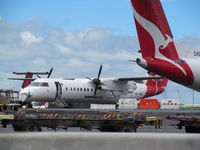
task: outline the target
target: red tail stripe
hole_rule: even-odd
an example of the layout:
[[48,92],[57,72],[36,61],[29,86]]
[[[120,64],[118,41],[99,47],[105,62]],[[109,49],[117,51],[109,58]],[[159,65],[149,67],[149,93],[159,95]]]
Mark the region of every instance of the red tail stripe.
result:
[[[24,88],[30,85],[31,81],[32,80],[24,80],[23,85],[22,83],[22,88]],[[27,72],[25,78],[32,78],[33,74],[29,72]]]

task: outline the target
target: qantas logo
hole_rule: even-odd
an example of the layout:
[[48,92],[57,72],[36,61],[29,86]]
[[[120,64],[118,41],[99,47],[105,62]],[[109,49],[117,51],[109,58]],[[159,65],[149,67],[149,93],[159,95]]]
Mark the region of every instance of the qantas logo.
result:
[[[149,33],[152,38],[154,42],[155,50],[155,58],[159,58],[171,63],[172,64],[179,68],[183,73],[186,77],[187,75],[187,74],[183,67],[176,63],[172,60],[167,57],[170,57],[166,55],[164,51],[169,45],[171,42],[173,45],[173,39],[167,34],[165,34],[165,38],[159,29],[151,22],[139,15],[136,10],[132,6],[135,18],[140,25]],[[172,48],[171,50],[173,50]]]

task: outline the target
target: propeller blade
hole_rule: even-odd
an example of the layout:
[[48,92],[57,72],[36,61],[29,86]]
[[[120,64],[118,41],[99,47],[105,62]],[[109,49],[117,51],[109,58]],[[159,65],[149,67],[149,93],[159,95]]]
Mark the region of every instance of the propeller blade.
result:
[[97,84],[95,85],[94,96],[96,96],[96,92],[97,92],[98,85]]
[[42,78],[38,75],[37,76],[38,78]]
[[52,74],[53,68],[51,68],[48,74],[48,77],[46,78],[50,78],[51,74]]
[[98,75],[97,78],[98,80],[101,74],[102,68],[102,64],[99,69]]

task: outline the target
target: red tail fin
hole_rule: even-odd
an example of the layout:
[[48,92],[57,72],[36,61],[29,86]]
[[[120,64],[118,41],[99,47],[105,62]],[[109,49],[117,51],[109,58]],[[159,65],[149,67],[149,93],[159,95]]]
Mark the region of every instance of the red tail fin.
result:
[[173,39],[172,33],[171,32],[160,2],[160,0],[131,0],[131,2],[133,6],[133,10],[135,22],[141,49],[143,58],[144,57],[161,57],[174,58],[178,58],[178,55],[172,39]]
[[171,32],[161,5],[160,0],[130,0],[133,6],[133,10],[136,27],[140,43],[141,50],[143,59],[137,59],[137,63],[142,67],[146,69],[151,72],[164,76],[174,81],[182,84],[186,86],[191,86],[194,80],[194,76],[192,71],[189,65],[179,57],[175,46]]
[[[144,97],[144,98],[147,97],[154,96],[159,94],[163,92],[164,92],[165,89],[163,88],[167,86],[168,79],[164,78],[163,79],[155,80],[148,80],[146,84],[147,86],[147,91]],[[154,76],[157,74],[151,73],[150,72],[150,76]]]
[[[30,85],[31,81],[32,80],[24,80],[23,85],[22,83],[22,88],[24,88]],[[29,72],[27,72],[25,78],[32,78],[33,76],[33,74]]]
[[[148,80],[146,84],[148,86],[153,86],[162,87],[166,87],[168,82],[168,79],[164,78],[163,79],[155,80]],[[152,73],[150,73],[150,76],[156,76],[156,74]]]

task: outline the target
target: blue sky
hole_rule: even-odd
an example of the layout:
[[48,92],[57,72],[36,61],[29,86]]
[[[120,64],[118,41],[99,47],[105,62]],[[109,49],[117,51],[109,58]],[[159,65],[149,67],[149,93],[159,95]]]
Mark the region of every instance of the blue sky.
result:
[[[128,59],[132,59],[138,56],[137,51],[139,48],[135,26],[133,20],[131,6],[129,0],[40,0],[0,0],[0,50],[1,54],[0,59],[0,88],[15,88],[19,89],[21,82],[15,81],[7,81],[7,77],[12,76],[12,71],[45,71],[49,69],[53,66],[54,70],[53,77],[87,77],[85,76],[95,77],[100,64],[104,64],[102,77],[120,77],[143,76],[145,71],[138,66],[127,61]],[[162,4],[175,39],[197,48],[200,48],[200,23],[199,14],[200,0],[162,0]],[[167,91],[167,98],[180,98],[176,91],[180,90],[182,103],[190,103],[192,96],[192,91],[180,85],[170,82]],[[199,93],[195,91],[195,96],[198,97]],[[157,97],[163,99],[163,94]]]
[[[123,35],[131,35],[135,34],[134,24],[132,20],[132,15],[131,6],[129,0],[77,0],[41,0],[43,1],[35,0],[0,0],[0,12],[2,16],[6,22],[11,23],[17,24],[24,23],[34,18],[38,18],[45,19],[48,23],[54,27],[73,31],[80,30],[90,27],[94,27],[98,26],[112,29],[116,32]],[[199,0],[163,0],[162,3],[169,21],[175,37],[180,38],[184,36],[191,35],[199,35],[200,33],[199,29],[200,21],[198,18],[200,2]],[[189,31],[185,29],[190,27]]]

